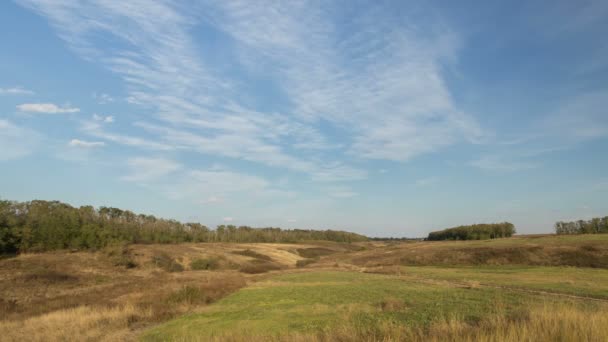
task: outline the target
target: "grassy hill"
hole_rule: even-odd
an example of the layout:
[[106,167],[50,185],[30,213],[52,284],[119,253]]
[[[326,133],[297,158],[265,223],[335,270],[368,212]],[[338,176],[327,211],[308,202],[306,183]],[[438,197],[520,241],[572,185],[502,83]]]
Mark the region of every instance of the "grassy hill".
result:
[[0,260],[0,333],[6,341],[97,340],[255,341],[278,340],[290,341],[399,340],[577,340],[602,341],[608,334],[608,236],[596,235],[529,236],[481,241],[401,242],[362,242],[358,243],[310,242],[294,244],[189,243],[183,244],[116,245],[96,252],[59,251],[36,254],[26,254]]

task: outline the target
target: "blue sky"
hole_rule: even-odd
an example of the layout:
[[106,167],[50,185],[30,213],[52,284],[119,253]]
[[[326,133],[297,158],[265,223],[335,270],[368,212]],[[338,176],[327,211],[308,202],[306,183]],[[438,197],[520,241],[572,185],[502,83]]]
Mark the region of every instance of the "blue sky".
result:
[[604,1],[393,1],[113,1],[22,0],[0,4],[0,197],[13,200],[56,199],[77,205],[113,206],[185,221],[199,221],[212,227],[218,224],[344,229],[376,236],[423,236],[430,230],[478,222],[511,221],[521,233],[550,232],[555,221],[608,215],[608,3]]

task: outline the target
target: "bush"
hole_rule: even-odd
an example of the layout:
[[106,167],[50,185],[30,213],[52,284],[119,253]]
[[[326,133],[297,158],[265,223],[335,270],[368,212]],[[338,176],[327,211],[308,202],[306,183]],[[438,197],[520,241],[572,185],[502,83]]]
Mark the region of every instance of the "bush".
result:
[[220,264],[219,265],[219,260],[216,258],[202,258],[200,259],[196,259],[191,262],[190,267],[193,270],[214,270],[219,268]]
[[241,266],[240,272],[251,274],[255,274],[264,273],[269,271],[282,269],[281,267],[273,262],[263,261],[259,261],[255,262],[252,262]]
[[170,294],[167,299],[168,302],[173,303],[185,303],[190,304],[203,303],[207,303],[210,301],[201,288],[193,286],[184,286],[179,290]]
[[153,256],[152,261],[156,266],[168,272],[180,272],[184,270],[183,266],[177,262],[165,253],[161,253]]
[[303,248],[297,249],[298,254],[303,257],[308,258],[316,258],[322,256],[324,256],[336,253],[335,251],[326,248],[322,248],[318,247],[316,248]]
[[127,268],[133,268],[137,266],[131,254],[127,244],[123,242],[123,243],[114,244],[109,246],[105,248],[105,252],[114,266],[121,266]]
[[309,258],[307,259],[303,259],[296,261],[296,267],[304,267],[308,265],[316,262],[317,260],[318,262],[318,258]]

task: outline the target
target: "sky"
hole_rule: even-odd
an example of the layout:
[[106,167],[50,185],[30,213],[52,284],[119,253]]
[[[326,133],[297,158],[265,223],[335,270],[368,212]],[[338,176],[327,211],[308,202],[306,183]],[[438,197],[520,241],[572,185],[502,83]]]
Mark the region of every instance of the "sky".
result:
[[111,206],[215,227],[219,224],[348,230],[372,236],[421,237],[430,231],[464,224],[510,221],[520,233],[551,233],[555,221],[608,216],[608,1],[282,1],[20,0],[0,2],[0,198],[14,200],[59,200],[75,205]]

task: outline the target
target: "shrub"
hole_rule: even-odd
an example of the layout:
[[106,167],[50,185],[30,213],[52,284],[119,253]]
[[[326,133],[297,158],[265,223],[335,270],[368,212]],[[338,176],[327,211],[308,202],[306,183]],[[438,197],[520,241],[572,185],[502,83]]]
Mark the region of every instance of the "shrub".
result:
[[304,267],[308,265],[316,262],[317,260],[318,262],[318,258],[307,258],[309,259],[305,259],[297,260],[296,263],[296,267]]
[[298,254],[303,257],[308,258],[317,258],[321,256],[324,256],[336,253],[335,251],[325,248],[320,248],[316,247],[318,248],[303,248],[297,249]]
[[252,262],[241,266],[240,272],[251,274],[255,274],[264,273],[269,271],[282,269],[281,267],[273,262],[263,261],[259,261],[255,262]]
[[219,260],[216,258],[199,258],[201,259],[196,259],[191,262],[189,267],[193,270],[214,270],[219,268],[220,264],[219,265]]
[[111,245],[110,245],[105,248],[105,252],[114,266],[121,266],[127,268],[133,268],[137,266],[131,254],[127,244],[123,242]]
[[168,272],[180,272],[184,270],[183,266],[177,262],[165,253],[160,253],[162,254],[157,254],[152,257],[152,262],[158,267]]
[[203,303],[207,303],[210,301],[201,288],[193,286],[184,286],[179,290],[170,294],[167,298],[167,301],[171,303],[185,303],[190,304]]
[[400,311],[406,308],[406,304],[402,301],[398,299],[394,298],[388,298],[380,302],[380,307],[382,311],[387,312],[393,312]]

